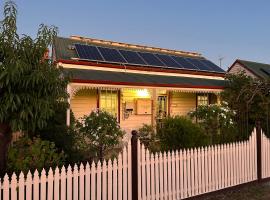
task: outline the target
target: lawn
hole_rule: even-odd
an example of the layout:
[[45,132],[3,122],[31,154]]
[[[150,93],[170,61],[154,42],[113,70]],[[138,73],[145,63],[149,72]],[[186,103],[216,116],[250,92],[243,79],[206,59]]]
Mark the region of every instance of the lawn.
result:
[[269,200],[270,198],[270,182],[265,183],[257,184],[246,186],[241,187],[241,188],[228,191],[224,191],[223,193],[218,194],[214,194],[207,197],[202,197],[198,199],[203,200]]

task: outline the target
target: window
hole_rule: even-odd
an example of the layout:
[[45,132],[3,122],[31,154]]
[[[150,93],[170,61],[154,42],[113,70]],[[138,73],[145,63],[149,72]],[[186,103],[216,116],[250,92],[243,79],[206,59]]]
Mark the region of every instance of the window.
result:
[[197,106],[204,105],[208,105],[209,103],[209,95],[207,94],[197,94]]
[[99,104],[100,109],[104,110],[108,112],[112,115],[116,117],[118,116],[118,96],[117,91],[109,90],[101,90],[100,93],[100,106]]

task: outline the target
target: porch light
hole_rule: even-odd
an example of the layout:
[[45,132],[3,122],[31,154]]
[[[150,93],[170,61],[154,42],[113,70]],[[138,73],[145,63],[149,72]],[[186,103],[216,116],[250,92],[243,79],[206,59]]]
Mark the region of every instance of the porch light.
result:
[[138,89],[137,94],[139,97],[145,97],[143,98],[148,97],[149,97],[149,93],[147,89],[141,89],[143,90],[139,90]]

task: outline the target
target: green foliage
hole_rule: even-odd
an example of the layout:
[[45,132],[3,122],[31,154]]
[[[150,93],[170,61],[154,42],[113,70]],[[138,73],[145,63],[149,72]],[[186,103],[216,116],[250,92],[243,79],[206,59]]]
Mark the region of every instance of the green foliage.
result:
[[89,116],[85,116],[76,123],[76,129],[78,134],[82,136],[83,140],[79,140],[82,142],[79,146],[84,149],[90,158],[97,157],[100,159],[104,158],[106,151],[110,150],[115,146],[119,145],[120,140],[123,136],[124,132],[120,128],[119,124],[117,122],[116,118],[107,112],[100,110],[92,111]]
[[61,101],[65,104],[67,96],[66,89],[68,79],[63,78],[62,69],[56,67],[53,61],[43,58],[57,33],[57,28],[53,26],[49,27],[42,24],[39,28],[36,38],[34,39],[26,35],[19,36],[17,32],[16,22],[17,20],[17,11],[16,6],[12,1],[8,1],[5,5],[4,12],[4,18],[0,25],[0,112],[0,123],[4,123],[9,125],[13,131],[18,131],[16,130],[33,132],[38,128],[44,128],[47,124],[47,120],[55,114],[54,107]]
[[77,146],[78,140],[80,139],[77,134],[74,130],[75,123],[75,119],[73,114],[71,110],[71,123],[69,127],[66,124],[66,107],[62,105],[58,105],[60,106],[55,107],[55,115],[48,120],[49,122],[47,126],[43,128],[36,131],[36,132],[40,137],[43,140],[47,140],[55,143],[56,148],[60,151],[64,151],[64,152],[66,156],[66,163],[68,164],[77,163],[83,160],[82,155],[82,154]]
[[162,128],[158,129],[158,137],[159,137],[162,150],[167,150],[184,148],[188,148],[206,145],[209,144],[209,140],[207,136],[204,134],[202,129],[197,125],[193,123],[190,119],[184,117],[176,116],[174,117],[169,117],[164,119]]
[[227,86],[222,93],[222,99],[228,103],[228,107],[236,112],[235,122],[238,130],[238,139],[244,139],[248,137],[255,125],[256,121],[261,121],[263,127],[266,133],[269,132],[267,124],[269,124],[269,117],[270,111],[269,107],[270,101],[270,97],[269,93],[270,89],[270,80],[260,79],[253,79],[242,72],[237,74],[228,74],[226,77],[227,82]]
[[40,171],[44,168],[45,169],[49,169],[50,167],[54,167],[63,165],[65,160],[64,152],[58,152],[53,142],[46,141],[39,138],[33,138],[33,140],[28,137],[22,137],[16,142],[14,144],[9,150],[8,155],[8,171],[12,173],[13,172],[20,173],[22,170],[25,174],[30,170],[32,173],[36,169]]
[[138,129],[138,137],[140,140],[140,142],[144,144],[146,148],[148,148],[151,152],[155,152],[160,150],[160,148],[157,137],[155,128],[151,125],[145,124],[144,123],[142,127]]
[[[196,110],[192,111],[188,114],[194,121],[196,120],[198,124],[211,139],[212,144],[226,142],[228,142],[229,136],[235,135],[229,133],[233,132],[234,134],[235,125],[233,121],[234,119],[235,112],[230,109],[229,108],[226,104],[227,103],[223,103],[223,105],[218,105],[214,104],[208,105],[202,105],[198,106]],[[230,139],[233,140],[233,138]]]

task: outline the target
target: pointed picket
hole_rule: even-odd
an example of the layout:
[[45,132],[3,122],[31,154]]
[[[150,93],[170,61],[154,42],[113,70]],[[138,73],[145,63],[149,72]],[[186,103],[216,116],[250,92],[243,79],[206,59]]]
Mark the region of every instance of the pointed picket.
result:
[[96,166],[94,162],[92,162],[91,167],[91,200],[96,200]]
[[97,168],[97,200],[100,200],[101,198],[101,163],[102,162],[98,161]]
[[194,158],[194,169],[193,167],[194,175],[194,196],[197,195],[198,195],[198,178],[199,180],[198,174],[198,170],[199,172],[198,167],[198,153],[197,148],[194,148],[194,156],[193,154]]
[[118,200],[122,200],[122,182],[123,184],[122,180],[123,182],[122,176],[123,178],[122,171],[122,156],[123,155],[119,154],[118,159],[118,171],[117,169],[118,173]]
[[60,174],[59,169],[60,168],[56,167],[54,175],[54,192],[53,190],[54,194],[54,198],[52,199],[57,200],[61,199],[60,198],[60,194],[59,196],[60,192],[59,188],[60,184]]
[[112,163],[111,158],[108,162],[108,168],[107,166],[108,174],[108,187],[107,185],[108,189],[108,200],[112,200],[112,196],[113,192],[112,189],[113,191],[112,184],[112,177],[113,179],[112,174]]
[[158,181],[160,181],[159,178],[159,160],[157,152],[154,157],[155,169],[155,174],[154,172],[155,180],[155,197],[153,198],[158,199],[159,199],[160,192],[159,189],[160,182]]
[[48,183],[47,198],[48,200],[52,200],[53,198],[53,181],[54,177],[53,176],[53,172],[51,168],[49,169],[48,178]]
[[176,189],[175,193],[176,191],[176,199],[180,199],[180,180],[179,175],[180,177],[179,168],[179,152],[180,151],[176,150],[175,155],[175,170],[176,168],[175,172],[176,180],[175,185]]
[[118,188],[117,181],[117,161],[118,160],[114,159],[113,164],[113,200],[117,200],[118,199],[117,194],[117,186]]
[[47,181],[46,172],[44,168],[41,173],[41,179],[40,177],[41,182],[40,193],[41,191],[40,196],[41,200],[46,200],[46,189],[47,191],[46,183]]
[[7,174],[5,174],[3,184],[3,200],[9,200],[9,194],[10,196],[9,187],[9,178]]
[[164,185],[163,187],[164,183],[163,178],[164,174],[163,165],[163,158],[164,160],[163,155],[160,151],[159,156],[159,175],[160,181],[159,179],[160,183],[160,199],[165,199],[163,198],[164,196]]
[[188,182],[187,165],[188,161],[187,160],[187,152],[184,148],[183,155],[183,175],[182,173],[183,177],[183,198],[187,198],[188,196]]
[[84,166],[81,162],[79,169],[79,198],[80,200],[84,200],[85,199],[84,194],[85,196],[85,173]]
[[145,160],[145,149],[143,143],[141,146],[141,182],[142,180],[141,189],[141,196],[142,200],[145,200],[146,198],[146,178],[145,167],[146,169]]
[[172,165],[171,163],[172,173],[172,199],[176,199],[176,176],[175,161],[176,160],[175,157],[175,151],[172,151],[171,159],[172,163],[171,161]]
[[19,200],[24,200],[25,199],[24,194],[25,196],[25,181],[23,172],[21,172],[19,176]]
[[[10,191],[11,193],[11,200],[17,200],[17,177],[15,173],[12,174],[11,183]],[[0,196],[1,198],[1,193]],[[0,189],[1,191],[1,187]]]
[[163,186],[164,192],[164,199],[168,199],[168,184],[167,179],[168,181],[168,170],[167,166],[168,162],[167,161],[167,156],[166,152],[164,152],[163,157],[163,162],[164,178],[164,182]]
[[107,200],[107,165],[105,160],[103,160],[102,167],[102,198],[103,200]]
[[66,170],[64,166],[62,166],[61,171],[61,176],[60,174],[61,178],[61,187],[60,185],[61,190],[60,194],[61,196],[61,200],[65,200],[67,199],[66,192],[67,192],[66,189]]
[[69,165],[67,169],[67,200],[72,200],[72,178],[73,174],[72,173],[72,169],[70,165]]
[[[131,200],[132,198],[132,168],[131,147],[131,143],[130,139],[128,143],[127,156],[128,156],[127,160],[128,164],[127,163],[128,179],[127,177],[128,185],[128,200]],[[138,165],[139,163],[139,148],[136,149],[138,149],[137,158],[138,156]],[[138,167],[138,176],[139,174],[139,165]],[[139,176],[138,179],[139,181]],[[138,145],[136,146],[138,147]],[[138,186],[139,188],[139,185]]]
[[150,178],[150,153],[148,149],[146,149],[146,179],[147,177],[146,182],[146,194],[147,200],[150,200],[150,185],[151,187]]
[[198,194],[201,194],[202,192],[202,167],[201,163],[202,165],[201,159],[202,161],[202,151],[201,147],[199,148],[198,149],[197,155],[198,157],[197,165],[198,171],[198,177],[197,175],[198,179],[198,186],[197,184],[198,190]]
[[167,155],[167,159],[168,167],[167,165],[168,169],[167,167],[168,175],[167,173],[168,177],[168,180],[167,185],[168,183],[168,188],[167,188],[169,200],[172,200],[172,180],[171,165],[171,160],[172,162],[171,156],[171,152],[169,151]]
[[40,193],[39,188],[39,180],[40,182],[39,174],[37,170],[36,169],[34,173],[33,184],[33,199],[35,200],[39,200],[39,191]]
[[194,196],[194,188],[195,190],[194,185],[195,187],[194,180],[194,149],[191,149],[190,152],[190,195],[193,196]]
[[184,198],[184,177],[183,170],[184,172],[183,167],[183,161],[184,163],[183,159],[184,161],[183,152],[181,149],[179,152],[179,177],[180,181],[179,179],[180,184],[179,182],[180,186],[180,199]]
[[85,169],[85,198],[86,200],[90,200],[90,175],[91,177],[90,170],[90,166],[88,162],[87,163]]
[[150,157],[151,161],[151,165],[150,169],[151,169],[150,173],[151,181],[151,199],[155,199],[155,183],[156,185],[155,180],[155,171],[154,164],[155,166],[154,161],[154,155],[152,152]]
[[[138,170],[138,199],[140,200],[142,197],[142,151],[141,147],[142,148],[139,139],[137,142],[137,147],[138,151],[137,154],[138,160],[138,164],[137,168]],[[129,179],[129,182],[133,181],[131,180],[133,179]],[[132,187],[134,187],[133,185]],[[129,164],[130,166],[130,163]],[[129,188],[130,190],[130,187]]]
[[127,178],[127,166],[128,168],[127,162],[128,158],[127,157],[127,152],[126,147],[124,147],[123,152],[123,198],[124,200],[128,199],[127,194],[127,189],[128,185]]

